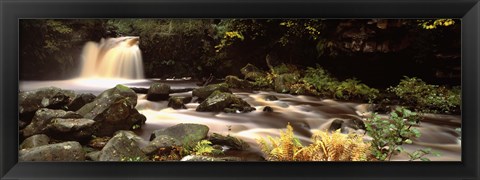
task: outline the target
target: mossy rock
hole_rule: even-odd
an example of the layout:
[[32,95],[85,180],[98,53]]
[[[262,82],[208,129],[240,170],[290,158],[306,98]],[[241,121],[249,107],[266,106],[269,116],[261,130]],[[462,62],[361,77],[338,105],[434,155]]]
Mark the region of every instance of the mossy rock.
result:
[[254,81],[259,78],[267,76],[266,75],[266,73],[260,70],[260,69],[253,65],[249,63],[244,67],[240,69],[241,73],[244,75],[245,79],[253,80]]
[[213,84],[203,87],[195,89],[192,91],[192,95],[201,99],[205,99],[209,96],[215,91],[217,91],[231,93],[231,92],[228,85],[225,83],[220,83],[218,84]]
[[203,112],[237,112],[235,111],[244,112],[249,112],[254,110],[256,109],[252,107],[246,102],[240,98],[232,94],[218,91],[215,91],[197,107],[196,111]]
[[147,93],[147,100],[154,101],[160,101],[169,99],[170,96],[169,95],[171,88],[169,85],[162,83],[152,83]]
[[230,88],[243,89],[252,89],[253,87],[253,83],[249,81],[240,79],[236,76],[232,76],[230,75],[225,77],[225,82]]

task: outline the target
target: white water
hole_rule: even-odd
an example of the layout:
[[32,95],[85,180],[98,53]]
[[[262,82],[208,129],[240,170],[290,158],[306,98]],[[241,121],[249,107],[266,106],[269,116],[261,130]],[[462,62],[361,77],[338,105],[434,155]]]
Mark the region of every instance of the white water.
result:
[[[293,127],[296,134],[304,144],[311,142],[309,138],[313,132],[327,129],[334,118],[357,117],[368,116],[367,105],[363,104],[336,101],[307,96],[299,96],[262,91],[246,92],[237,91],[233,92],[258,110],[248,113],[239,114],[223,113],[195,112],[195,108],[200,104],[193,102],[186,104],[188,109],[177,110],[167,107],[167,101],[155,102],[147,101],[145,95],[138,94],[138,102],[136,108],[147,117],[146,123],[137,133],[147,141],[155,129],[161,129],[181,123],[195,123],[207,125],[210,129],[209,133],[219,133],[225,135],[229,134],[245,140],[252,148],[253,152],[249,154],[242,154],[246,160],[255,160],[254,154],[259,155],[256,139],[270,135],[278,137],[281,130],[285,128],[289,121]],[[414,145],[407,145],[406,149],[411,152],[421,148],[431,148],[435,151],[440,153],[441,157],[427,156],[434,161],[461,161],[461,143],[458,139],[458,134],[453,130],[461,126],[461,116],[430,114],[418,127],[422,134],[421,138],[414,140]],[[79,92],[89,92],[97,94],[120,83],[132,87],[140,87],[147,88],[153,80],[100,80],[77,79],[64,81],[24,81],[20,83],[20,90],[30,90],[48,86],[54,86]],[[175,88],[187,88],[196,87],[195,82],[183,81],[163,81]],[[274,101],[267,101],[263,98],[269,94],[277,96],[280,100]],[[405,154],[396,155],[392,160],[409,160]],[[271,106],[275,112],[271,113],[262,111],[265,106]],[[171,96],[191,96],[191,92],[171,94]]]
[[102,40],[100,43],[92,42],[88,42],[84,47],[81,58],[82,58],[82,64],[80,78],[114,78],[137,79],[143,79],[144,77],[143,65],[141,52],[138,46],[139,37],[121,37],[119,38],[110,38],[106,40]]

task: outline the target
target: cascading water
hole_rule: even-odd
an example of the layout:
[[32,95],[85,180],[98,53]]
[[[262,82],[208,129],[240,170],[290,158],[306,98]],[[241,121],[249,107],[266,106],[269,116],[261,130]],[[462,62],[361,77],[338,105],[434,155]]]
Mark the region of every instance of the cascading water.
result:
[[92,42],[88,42],[84,47],[82,54],[82,65],[80,77],[83,78],[113,78],[136,79],[144,79],[143,65],[141,53],[138,45],[139,37],[134,37],[130,36],[128,37],[110,38],[106,40],[102,39],[100,43]]

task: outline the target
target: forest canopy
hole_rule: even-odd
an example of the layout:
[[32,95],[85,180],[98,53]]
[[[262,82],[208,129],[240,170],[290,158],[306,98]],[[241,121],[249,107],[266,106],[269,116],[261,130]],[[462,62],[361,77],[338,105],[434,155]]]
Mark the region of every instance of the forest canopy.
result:
[[276,66],[283,63],[294,64],[302,69],[321,65],[341,81],[353,76],[372,87],[386,87],[397,84],[403,76],[418,77],[426,81],[449,85],[460,85],[460,28],[461,22],[457,19],[424,19],[420,20],[410,19],[22,19],[20,23],[20,79],[66,79],[78,76],[80,63],[80,54],[85,43],[89,41],[99,41],[103,38],[126,36],[139,36],[145,70],[145,77],[150,78],[193,77],[198,79],[212,75],[218,78],[240,74],[239,68],[250,63],[266,71],[269,65]]

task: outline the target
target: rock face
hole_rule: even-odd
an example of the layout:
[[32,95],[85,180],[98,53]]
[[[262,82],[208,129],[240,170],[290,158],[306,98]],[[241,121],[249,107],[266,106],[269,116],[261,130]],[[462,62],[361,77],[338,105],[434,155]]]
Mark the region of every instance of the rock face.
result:
[[84,93],[80,94],[77,94],[73,100],[67,105],[68,110],[71,111],[76,111],[86,104],[92,102],[96,97],[96,96],[90,93]]
[[282,74],[275,77],[274,82],[274,87],[276,92],[282,93],[286,93],[290,92],[290,88],[294,83],[298,81],[298,77],[299,78],[297,74],[289,73],[285,74]]
[[48,109],[43,108],[36,111],[31,123],[26,127],[23,130],[23,134],[26,138],[35,134],[43,134],[48,133],[48,126],[52,120],[52,119],[57,118],[82,118],[82,116],[81,115],[71,111],[58,110],[54,110]]
[[210,96],[214,91],[217,91],[231,93],[227,84],[223,83],[219,83],[221,84],[212,84],[205,87],[194,89],[192,92],[192,96],[195,96],[203,100]]
[[230,88],[243,89],[252,89],[253,85],[253,83],[249,81],[240,79],[238,77],[229,75],[225,77],[225,82]]
[[173,138],[182,144],[187,141],[193,142],[195,143],[201,140],[206,138],[209,130],[208,126],[203,125],[199,124],[185,124],[181,123],[183,124],[179,124],[160,130],[155,130],[152,134],[149,140],[153,140],[163,135]]
[[74,141],[65,142],[61,143],[45,145],[28,149],[26,149],[19,151],[19,161],[84,161],[86,154],[79,143]]
[[96,128],[94,127],[95,121],[90,119],[85,119],[81,118],[77,119],[71,119],[53,118],[47,127],[49,135],[50,133],[52,137],[58,137],[58,139],[76,140],[80,140],[85,139],[91,137],[91,136]]
[[240,98],[235,96],[235,95],[218,91],[215,91],[197,107],[196,111],[203,112],[222,112],[220,111],[229,112],[249,112],[255,110],[255,108],[251,107],[248,103],[244,101]]
[[97,127],[98,131],[94,131],[94,135],[99,136],[110,136],[118,130],[126,130],[131,129],[133,125],[140,125],[145,123],[146,117],[139,113],[135,108],[137,101],[137,96],[134,91],[122,85],[118,85],[115,87],[102,92],[93,102],[87,104],[77,111],[77,112],[85,118],[94,120]]
[[245,79],[247,79],[255,81],[257,78],[266,76],[266,73],[260,70],[260,69],[249,63],[250,64],[248,64],[240,70],[243,75],[244,75]]
[[154,101],[158,101],[167,100],[169,97],[170,90],[170,86],[166,84],[162,83],[152,83],[147,93],[147,100]]
[[29,122],[36,111],[42,108],[57,109],[62,109],[72,101],[75,96],[74,91],[64,90],[54,87],[48,87],[32,91],[20,92],[18,96],[19,110],[20,119],[25,120],[23,121]]
[[[105,146],[100,152],[97,156],[99,161],[141,161],[148,160],[146,156],[137,145],[134,140],[128,138],[126,133],[119,133],[112,138],[111,138]],[[92,158],[95,159],[96,157]]]
[[213,133],[209,138],[208,140],[213,144],[220,145],[224,145],[228,146],[232,149],[239,150],[245,150],[249,148],[249,146],[247,143],[240,139],[230,136],[229,135],[225,136],[215,133]]
[[19,149],[28,149],[45,145],[49,144],[50,139],[47,135],[43,134],[37,134],[39,135],[34,135],[24,140],[20,145]]
[[192,97],[172,97],[169,99],[168,106],[168,107],[172,107],[174,109],[187,109],[185,105],[186,104],[192,101]]

